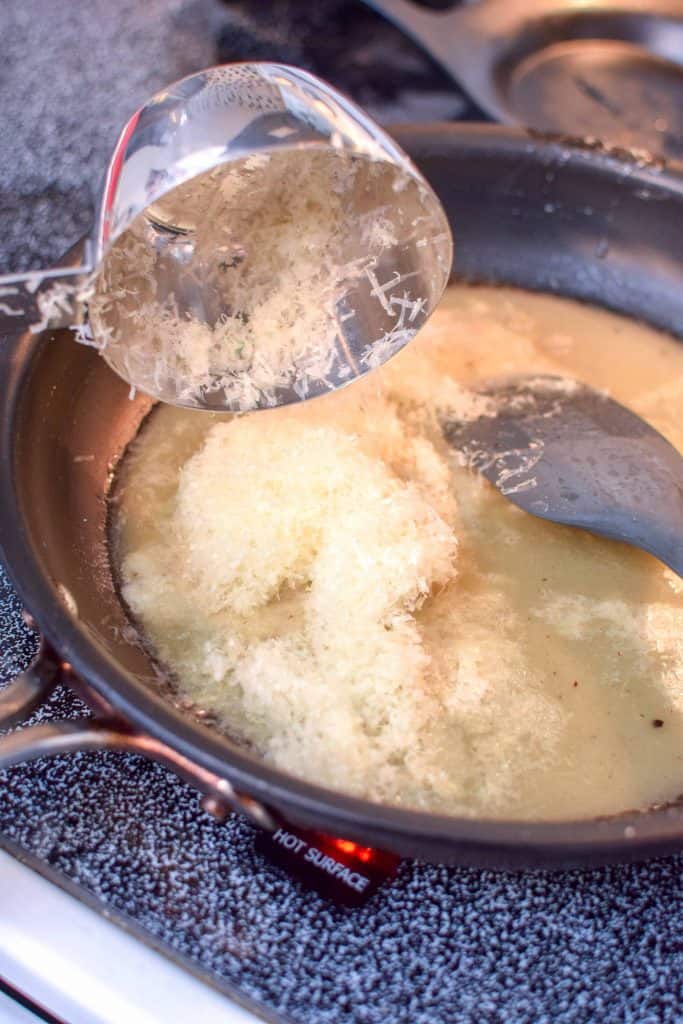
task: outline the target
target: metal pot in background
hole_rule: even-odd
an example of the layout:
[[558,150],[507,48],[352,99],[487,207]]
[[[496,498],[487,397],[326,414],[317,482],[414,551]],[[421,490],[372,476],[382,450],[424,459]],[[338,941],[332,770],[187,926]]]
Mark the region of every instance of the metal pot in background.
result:
[[449,4],[432,0],[367,0],[368,4],[412,37],[470,96],[494,120],[577,137],[593,136],[614,145],[639,148],[683,159],[683,0],[584,0],[578,3],[561,0],[454,0]]

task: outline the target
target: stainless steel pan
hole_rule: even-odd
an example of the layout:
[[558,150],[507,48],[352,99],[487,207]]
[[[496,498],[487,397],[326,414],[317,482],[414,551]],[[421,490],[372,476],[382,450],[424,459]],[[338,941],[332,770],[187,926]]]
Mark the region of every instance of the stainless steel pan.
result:
[[[94,709],[92,719],[34,725],[0,738],[0,766],[77,749],[113,748],[137,751],[164,763],[197,786],[208,809],[220,816],[235,807],[267,829],[284,820],[400,853],[438,861],[509,867],[596,863],[661,855],[683,848],[683,803],[598,821],[527,824],[443,817],[377,805],[314,786],[271,769],[175,706],[173,693],[159,679],[150,660],[133,640],[110,573],[107,548],[107,496],[113,468],[148,410],[150,399],[128,397],[128,388],[93,350],[75,344],[66,331],[32,335],[22,323],[6,320],[0,349],[0,542],[2,557],[20,594],[44,636],[41,652],[29,670],[0,694],[0,720],[17,722],[61,680],[79,691]],[[594,147],[542,141],[508,129],[480,126],[435,125],[400,129],[396,137],[422,169],[445,205],[456,239],[455,274],[468,280],[502,282],[577,297],[627,313],[683,335],[683,179],[678,169]]]

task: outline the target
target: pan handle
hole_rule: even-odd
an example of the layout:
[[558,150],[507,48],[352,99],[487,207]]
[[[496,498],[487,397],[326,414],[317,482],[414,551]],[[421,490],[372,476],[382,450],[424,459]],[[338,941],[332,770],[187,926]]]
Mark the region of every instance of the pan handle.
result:
[[65,720],[28,726],[0,736],[0,770],[39,758],[86,750],[115,750],[138,754],[162,764],[189,783],[202,794],[201,806],[219,820],[224,820],[233,811],[243,814],[262,829],[273,832],[278,826],[269,811],[255,799],[234,789],[229,781],[203,768],[173,748],[150,735],[130,729],[125,722],[107,715],[108,705],[74,676],[70,666],[61,660],[45,641],[41,640],[39,651],[31,665],[0,692],[0,731],[21,721],[50,695],[58,683],[76,684],[73,688],[94,706],[94,717],[75,721]]
[[457,0],[450,8],[444,9],[429,8],[412,0],[364,0],[368,5],[395,25],[419,45],[453,77],[458,79],[460,67],[464,57],[460,44],[460,29],[462,25],[462,15],[460,11],[464,0]]
[[41,640],[39,651],[30,666],[0,691],[0,730],[9,728],[25,719],[36,708],[48,698],[60,680],[62,664],[55,656],[44,640]]

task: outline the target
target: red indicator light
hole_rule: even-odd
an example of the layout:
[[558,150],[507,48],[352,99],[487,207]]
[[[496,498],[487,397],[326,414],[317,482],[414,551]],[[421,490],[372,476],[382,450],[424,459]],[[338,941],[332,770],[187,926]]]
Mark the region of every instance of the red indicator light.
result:
[[353,906],[361,905],[385,881],[394,876],[401,858],[385,851],[363,846],[351,840],[329,836],[323,833],[284,824],[273,833],[260,833],[257,840],[257,846],[261,852],[299,878],[307,885],[340,903]]
[[372,848],[360,846],[352,841],[338,838],[324,837],[331,846],[335,847],[342,853],[355,858],[362,862],[366,863],[372,861],[375,852]]

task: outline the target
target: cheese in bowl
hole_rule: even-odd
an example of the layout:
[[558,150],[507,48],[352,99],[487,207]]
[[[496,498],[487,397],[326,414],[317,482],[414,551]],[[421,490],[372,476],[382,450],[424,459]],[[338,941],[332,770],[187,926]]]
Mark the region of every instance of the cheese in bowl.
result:
[[162,405],[154,409],[122,461],[112,502],[112,557],[124,599],[139,633],[189,705],[272,766],[330,788],[382,802],[448,814],[526,820],[587,818],[673,800],[683,793],[683,581],[649,555],[623,545],[533,518],[507,502],[488,482],[465,467],[443,439],[439,424],[445,416],[477,414],[477,399],[466,388],[480,379],[511,373],[543,372],[575,377],[603,389],[644,417],[678,448],[683,447],[683,345],[645,325],[565,299],[504,289],[453,285],[417,340],[382,369],[346,389],[301,405],[240,416],[197,413]]

